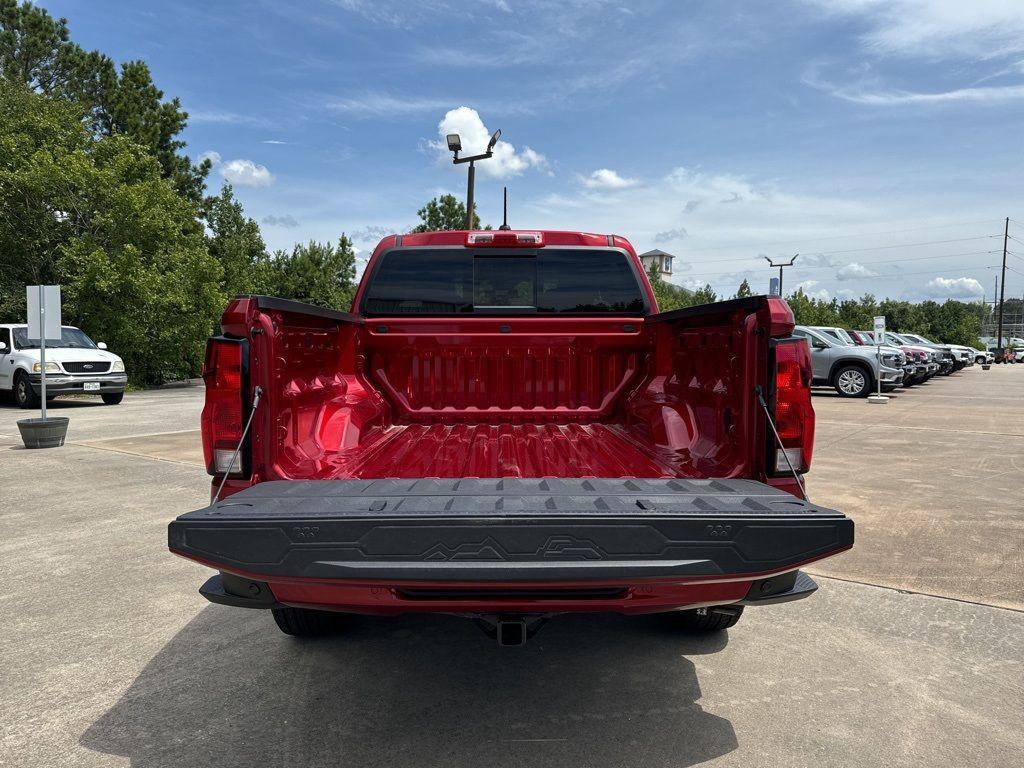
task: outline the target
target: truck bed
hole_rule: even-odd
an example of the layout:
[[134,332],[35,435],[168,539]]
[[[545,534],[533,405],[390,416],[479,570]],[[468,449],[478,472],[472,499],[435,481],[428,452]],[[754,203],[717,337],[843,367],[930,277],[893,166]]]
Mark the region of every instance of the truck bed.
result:
[[686,474],[681,469],[687,458],[671,451],[659,451],[655,446],[641,444],[621,426],[613,424],[479,424],[458,423],[393,425],[381,431],[378,437],[327,462],[335,470],[321,475],[325,478],[400,478],[451,477],[456,478],[621,477],[671,478]]

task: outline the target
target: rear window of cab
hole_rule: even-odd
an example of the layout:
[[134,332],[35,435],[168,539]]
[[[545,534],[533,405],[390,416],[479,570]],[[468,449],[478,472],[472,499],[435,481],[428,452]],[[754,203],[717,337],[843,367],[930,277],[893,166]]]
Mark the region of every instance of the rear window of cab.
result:
[[525,252],[478,252],[465,248],[450,249],[414,248],[393,250],[383,254],[370,277],[362,306],[364,315],[550,314],[644,314],[648,308],[636,271],[626,255],[620,251],[595,249],[547,249]]

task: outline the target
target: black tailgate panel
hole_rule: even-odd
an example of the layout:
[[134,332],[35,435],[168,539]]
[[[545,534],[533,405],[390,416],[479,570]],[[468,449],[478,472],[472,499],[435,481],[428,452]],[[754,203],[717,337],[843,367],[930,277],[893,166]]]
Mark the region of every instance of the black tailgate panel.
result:
[[281,481],[261,483],[215,505],[184,515],[169,525],[170,549],[230,569],[271,576],[457,581],[513,581],[687,577],[761,573],[786,569],[849,547],[853,540],[853,522],[835,511],[804,502],[764,484],[746,480],[573,479],[465,479]]

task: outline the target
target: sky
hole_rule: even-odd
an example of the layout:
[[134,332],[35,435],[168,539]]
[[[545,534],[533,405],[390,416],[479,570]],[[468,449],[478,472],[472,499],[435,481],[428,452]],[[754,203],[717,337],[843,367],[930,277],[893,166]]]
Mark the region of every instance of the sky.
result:
[[1006,295],[1024,295],[1024,130],[1024,3],[1016,0],[784,0],[769,3],[666,0],[363,0],[114,2],[110,0],[41,0],[42,7],[69,20],[73,41],[121,60],[144,58],[166,95],[179,97],[190,118],[184,135],[190,155],[213,160],[212,189],[229,180],[271,249],[289,248],[297,241],[352,236],[364,259],[383,234],[406,231],[417,223],[416,210],[438,193],[465,194],[465,166],[454,167],[441,139],[446,132],[460,132],[466,152],[480,150],[493,129],[503,130],[493,158],[477,164],[476,205],[484,223],[500,224],[502,185],[509,187],[510,224],[519,229],[568,229],[625,235],[639,251],[657,247],[677,255],[674,282],[691,288],[708,282],[722,295],[732,295],[743,278],[764,292],[773,273],[764,259],[798,257],[784,284],[823,298],[877,297],[991,300],[1002,252],[1005,216],[1011,218]]

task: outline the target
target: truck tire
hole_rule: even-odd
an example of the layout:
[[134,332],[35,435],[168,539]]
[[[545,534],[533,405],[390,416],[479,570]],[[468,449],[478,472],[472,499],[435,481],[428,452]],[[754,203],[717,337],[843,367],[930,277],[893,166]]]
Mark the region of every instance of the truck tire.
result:
[[19,371],[15,377],[14,386],[14,398],[16,403],[20,408],[27,409],[31,409],[39,407],[40,398],[35,392],[29,380],[27,375]]
[[871,377],[862,366],[854,364],[844,365],[837,370],[834,376],[834,387],[839,395],[843,397],[864,397],[868,395],[871,389]]
[[116,405],[122,402],[124,396],[124,392],[118,392],[116,393],[103,393],[101,396],[105,405]]
[[710,633],[724,630],[734,626],[739,620],[744,610],[743,606],[723,606],[718,608],[706,608],[678,611],[673,614],[676,625],[684,631],[696,633]]
[[288,607],[272,608],[273,617],[279,629],[284,633],[291,636],[308,638],[325,636],[335,634],[340,627],[341,623],[340,615],[334,612]]

